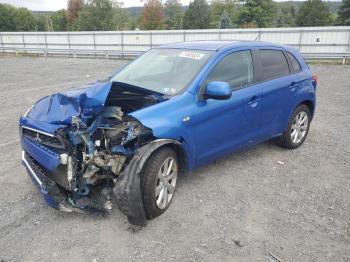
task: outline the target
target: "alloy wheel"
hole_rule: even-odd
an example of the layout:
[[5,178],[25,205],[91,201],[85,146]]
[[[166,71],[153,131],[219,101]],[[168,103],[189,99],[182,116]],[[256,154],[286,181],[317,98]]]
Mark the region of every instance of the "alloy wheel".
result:
[[304,138],[306,134],[308,128],[309,122],[308,116],[306,112],[302,111],[295,116],[293,123],[291,127],[291,134],[290,132],[291,137],[291,141],[295,144],[299,144]]
[[175,189],[177,178],[178,171],[177,162],[175,158],[173,157],[167,157],[162,164],[158,173],[158,177],[157,182],[155,193],[155,199],[158,209],[162,209],[166,208],[169,204],[173,196]]

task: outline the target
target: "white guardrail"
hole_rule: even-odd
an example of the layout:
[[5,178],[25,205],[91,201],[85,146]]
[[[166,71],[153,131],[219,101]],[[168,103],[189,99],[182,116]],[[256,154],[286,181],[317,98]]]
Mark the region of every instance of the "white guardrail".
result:
[[228,29],[188,30],[132,31],[107,31],[85,32],[0,32],[0,52],[7,53],[28,53],[48,55],[73,55],[74,57],[89,56],[103,56],[107,58],[120,57],[129,57],[136,56],[153,47],[173,42],[201,40],[250,40],[274,42],[290,45],[296,48],[308,59],[341,59],[344,64],[350,57],[350,26],[345,27],[319,27],[297,28],[274,28],[252,29]]

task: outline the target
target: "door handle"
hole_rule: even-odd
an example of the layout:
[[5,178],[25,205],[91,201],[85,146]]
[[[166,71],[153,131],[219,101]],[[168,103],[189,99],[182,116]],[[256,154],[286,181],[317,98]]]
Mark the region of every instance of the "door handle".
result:
[[291,91],[295,91],[296,87],[296,85],[297,83],[293,81],[293,83],[292,81],[289,87],[289,88]]
[[256,107],[258,104],[259,97],[257,96],[253,96],[248,103],[248,105],[252,107]]

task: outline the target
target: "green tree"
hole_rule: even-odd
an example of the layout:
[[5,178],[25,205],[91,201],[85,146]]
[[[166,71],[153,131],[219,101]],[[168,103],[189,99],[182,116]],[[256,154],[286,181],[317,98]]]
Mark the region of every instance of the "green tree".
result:
[[342,4],[339,8],[337,21],[337,25],[341,25],[348,26],[350,25],[350,0],[342,0]]
[[130,30],[136,30],[134,29],[138,28],[138,19],[139,21],[138,17],[132,17],[128,19],[128,23],[127,28]]
[[222,16],[225,11],[232,25],[232,21],[236,21],[237,19],[238,9],[236,3],[239,3],[235,0],[214,0],[212,1],[211,2],[211,27],[214,28],[220,28],[220,22],[223,17]]
[[276,13],[276,8],[274,2],[271,0],[247,0],[239,11],[237,23],[242,26],[247,27],[268,27],[273,25],[273,21]]
[[210,27],[210,12],[208,4],[206,0],[193,0],[195,1],[191,2],[186,12],[185,13],[183,21],[183,25],[185,29],[205,29]]
[[13,6],[6,4],[0,4],[0,31],[15,31],[16,29],[15,18],[16,10]]
[[50,18],[52,23],[52,30],[55,31],[66,31],[68,26],[67,15],[67,11],[63,9],[53,13]]
[[128,26],[128,20],[129,14],[127,10],[123,9],[120,3],[118,3],[114,5],[113,25],[114,30],[122,30]]
[[232,28],[232,23],[230,19],[226,10],[224,10],[220,18],[220,29],[223,29]]
[[144,7],[141,14],[140,15],[140,20],[142,29],[151,30],[162,29],[163,24],[164,20],[164,16],[163,11],[162,4],[160,0],[148,0],[144,5]]
[[50,25],[49,18],[45,15],[36,15],[35,20],[36,20],[35,25],[35,31],[50,31]]
[[182,27],[182,16],[183,18],[182,10],[182,6],[179,0],[166,0],[164,4],[165,15],[166,19],[165,18],[166,29],[172,30],[177,29],[181,29]]
[[78,17],[74,21],[72,25],[72,30],[85,31],[100,31],[117,30],[123,27],[126,21],[126,14],[120,10],[120,5],[117,3],[115,3],[111,0],[89,0],[83,8],[78,14]]
[[284,5],[279,7],[276,19],[276,26],[279,27],[292,27],[296,25],[296,16],[295,9],[293,5],[289,3],[288,5]]
[[309,0],[305,2],[304,2],[301,7],[297,15],[296,22],[297,26],[320,26],[331,25],[333,21],[328,6],[320,0]]
[[32,12],[25,8],[17,8],[15,14],[15,19],[14,19],[16,27],[16,31],[35,31],[36,21],[36,19]]

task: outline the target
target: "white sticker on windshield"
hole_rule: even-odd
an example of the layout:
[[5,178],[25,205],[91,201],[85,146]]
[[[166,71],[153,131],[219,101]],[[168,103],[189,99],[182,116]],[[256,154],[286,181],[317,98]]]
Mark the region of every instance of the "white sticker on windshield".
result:
[[179,57],[188,58],[198,60],[202,59],[205,55],[205,54],[200,53],[196,52],[192,52],[189,51],[185,52],[181,52],[179,55]]

